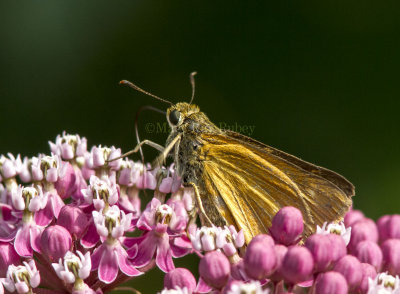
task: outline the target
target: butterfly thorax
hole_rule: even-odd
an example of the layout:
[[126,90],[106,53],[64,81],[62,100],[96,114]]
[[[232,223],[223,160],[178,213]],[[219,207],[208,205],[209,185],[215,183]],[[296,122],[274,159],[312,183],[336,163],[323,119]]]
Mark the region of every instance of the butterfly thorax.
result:
[[[178,175],[182,178],[184,185],[190,182],[198,183],[200,179],[200,175],[202,171],[202,167],[201,150],[206,142],[201,138],[201,134],[218,134],[222,132],[219,128],[212,123],[204,113],[200,111],[199,107],[196,105],[185,103],[178,103],[167,110],[167,118],[172,130],[166,142],[166,147],[174,140],[176,136],[180,135],[181,139],[170,153],[173,157]],[[179,113],[178,123],[174,124],[171,122],[174,118],[170,116],[174,113]]]

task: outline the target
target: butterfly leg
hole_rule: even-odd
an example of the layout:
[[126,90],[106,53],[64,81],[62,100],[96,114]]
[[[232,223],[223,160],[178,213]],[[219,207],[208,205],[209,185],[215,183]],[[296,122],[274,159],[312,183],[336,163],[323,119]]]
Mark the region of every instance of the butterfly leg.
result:
[[162,146],[156,143],[149,140],[144,140],[138,144],[134,149],[118,157],[107,161],[107,162],[111,162],[128,156],[132,154],[137,153],[143,145],[148,145],[160,151],[161,152],[163,152],[165,148]]
[[[179,146],[180,141],[181,139],[181,135],[179,134],[160,152],[162,152],[152,163],[152,167],[154,168],[162,165],[170,152],[175,145]],[[175,148],[175,163],[177,159],[177,153],[179,148]]]
[[201,214],[205,219],[209,225],[210,226],[214,226],[214,225],[206,213],[202,204],[201,197],[198,188],[196,184],[192,182],[187,183],[193,187],[196,199],[196,202],[200,211]]

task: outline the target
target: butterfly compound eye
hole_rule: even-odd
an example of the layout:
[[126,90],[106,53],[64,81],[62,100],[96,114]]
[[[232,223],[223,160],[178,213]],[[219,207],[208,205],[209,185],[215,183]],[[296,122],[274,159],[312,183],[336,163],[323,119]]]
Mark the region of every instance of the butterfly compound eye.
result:
[[169,116],[169,120],[172,125],[177,125],[179,122],[181,115],[181,114],[178,110],[174,110],[170,112]]

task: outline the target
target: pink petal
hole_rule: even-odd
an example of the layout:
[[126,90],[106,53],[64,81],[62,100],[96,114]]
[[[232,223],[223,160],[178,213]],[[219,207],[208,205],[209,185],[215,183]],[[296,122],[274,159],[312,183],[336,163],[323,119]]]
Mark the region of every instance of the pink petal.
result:
[[[78,201],[78,200],[83,200],[83,195],[81,191],[81,189],[85,189],[87,188],[87,184],[83,176],[81,169],[77,168],[75,170],[76,179],[75,180],[75,190],[71,196],[74,200]],[[83,201],[80,201],[81,202]]]
[[9,242],[13,240],[14,240],[18,230],[16,229],[4,230],[4,228],[3,227],[0,231],[0,241],[3,242]]
[[93,221],[91,221],[88,227],[87,231],[80,241],[81,245],[85,248],[91,248],[95,246],[100,239],[100,237],[97,232],[96,227]]
[[30,285],[34,288],[38,287],[40,283],[40,276],[39,272],[36,271],[33,275],[30,280]]
[[149,232],[140,244],[138,245],[138,249],[137,254],[134,260],[133,259],[133,264],[140,267],[148,264],[152,259],[155,253],[157,248],[158,238],[153,235],[154,234],[153,232]]
[[29,289],[28,285],[24,282],[17,282],[15,285],[15,287],[18,293],[26,293],[30,290]]
[[32,177],[34,181],[41,181],[43,178],[43,172],[39,169],[41,168],[33,167],[32,168]]
[[54,190],[54,191],[51,195],[49,198],[51,202],[52,208],[55,218],[58,218],[58,216],[60,212],[61,209],[65,204],[59,195],[58,195],[56,190]]
[[40,247],[40,242],[41,236],[43,229],[40,228],[35,226],[32,226],[30,229],[30,242],[31,246],[35,251],[40,253],[41,252]]
[[177,237],[179,238],[174,238],[170,243],[171,248],[172,252],[172,256],[175,258],[178,258],[184,256],[188,254],[192,251],[192,246],[190,240],[186,239],[181,238],[183,237]]
[[66,160],[68,160],[73,159],[74,155],[74,153],[71,145],[70,145],[66,143],[61,145],[61,157]]
[[128,276],[137,276],[143,274],[143,272],[141,272],[135,268],[131,262],[127,259],[127,254],[125,250],[121,247],[120,246],[115,249],[118,260],[119,267],[122,272]]
[[17,233],[14,244],[15,251],[21,256],[24,257],[32,257],[33,253],[30,240],[30,230],[29,226],[23,226]]
[[198,284],[196,288],[195,293],[209,293],[212,289],[212,287],[211,287],[203,281],[203,280],[200,276]]
[[104,155],[101,149],[101,148],[94,147],[92,150],[93,161],[93,165],[96,167],[103,166],[105,163]]
[[120,173],[118,180],[118,182],[120,185],[124,185],[127,186],[131,184],[131,169],[129,168],[125,168],[121,170]]
[[178,191],[181,186],[181,180],[176,174],[173,178],[173,184],[172,182],[171,192],[174,193]]
[[36,224],[41,226],[45,226],[49,225],[53,218],[53,213],[50,199],[49,199],[45,208],[40,210],[35,213],[34,218]]
[[164,234],[164,235],[160,243],[157,248],[156,264],[162,271],[167,272],[168,272],[175,268],[172,258],[172,251],[169,244],[169,238],[167,234]]
[[314,280],[312,279],[310,280],[298,283],[297,285],[301,287],[311,287],[313,284]]
[[57,168],[51,168],[47,170],[46,179],[48,182],[55,183],[57,181],[58,177],[58,172]]
[[99,274],[99,280],[107,284],[111,283],[116,279],[118,272],[119,269],[118,264],[118,258],[116,253],[113,249],[107,248],[103,253],[100,263],[98,272]]
[[14,216],[12,215],[13,209],[10,205],[2,203],[0,203],[0,220],[5,221],[9,221],[14,219]]
[[168,177],[163,179],[159,187],[159,191],[166,194],[171,192],[171,188],[173,180],[172,177]]
[[106,248],[105,245],[101,245],[100,247],[96,248],[91,256],[91,265],[92,263],[91,270],[93,271],[97,269],[98,269],[103,253]]
[[130,248],[141,243],[146,237],[146,235],[138,237],[126,237],[123,242],[123,244],[126,248]]
[[149,189],[154,190],[156,188],[157,182],[155,176],[149,172],[147,172],[146,183],[146,188]]
[[127,250],[128,255],[130,259],[132,259],[136,258],[138,251],[138,245],[136,244],[134,245]]

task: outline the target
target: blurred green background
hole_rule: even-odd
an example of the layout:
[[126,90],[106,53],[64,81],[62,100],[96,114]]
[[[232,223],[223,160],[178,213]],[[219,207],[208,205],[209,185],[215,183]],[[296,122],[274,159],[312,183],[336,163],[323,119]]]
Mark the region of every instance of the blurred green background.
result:
[[[195,102],[216,123],[256,127],[252,137],[270,145],[343,174],[357,186],[353,205],[372,218],[388,213],[399,213],[400,196],[399,115],[400,22],[398,1],[307,1],[264,2],[232,1],[61,1],[54,0],[30,1],[4,1],[0,1],[0,131],[1,135],[0,154],[10,152],[30,156],[49,151],[47,142],[64,130],[86,136],[90,144],[116,145],[126,151],[135,146],[134,115],[140,106],[151,105],[165,109],[165,104],[118,84],[120,79],[127,79],[160,96],[175,101],[188,101],[191,91],[188,75],[192,71],[198,71]],[[163,123],[166,119],[157,113],[144,112],[140,120],[140,136],[163,144],[167,134],[144,129],[148,123]],[[162,274],[158,272],[140,278],[133,284],[146,294],[162,288]],[[147,147],[144,155],[150,161],[156,154]]]

